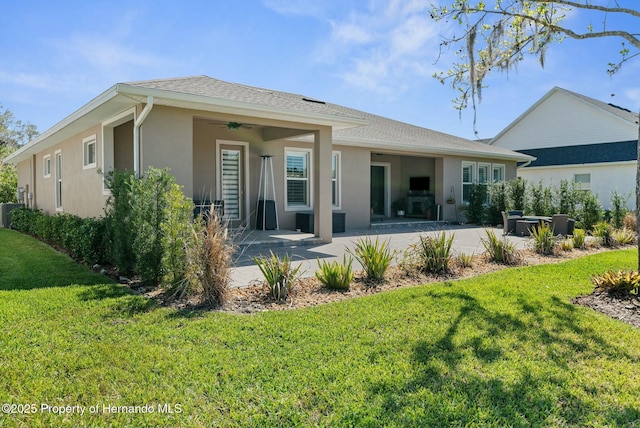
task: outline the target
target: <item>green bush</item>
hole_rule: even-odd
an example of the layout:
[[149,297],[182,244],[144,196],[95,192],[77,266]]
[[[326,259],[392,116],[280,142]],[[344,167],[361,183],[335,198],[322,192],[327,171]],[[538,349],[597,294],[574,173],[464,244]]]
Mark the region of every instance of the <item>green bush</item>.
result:
[[589,192],[585,192],[582,197],[581,203],[581,207],[578,211],[578,220],[581,227],[587,231],[591,231],[596,223],[601,221],[603,213],[602,208],[597,196]]
[[17,230],[35,236],[63,249],[73,257],[89,264],[101,263],[105,261],[104,241],[105,225],[104,219],[81,218],[70,214],[58,214],[51,216],[45,215],[42,211],[24,208],[11,211],[12,227]]
[[560,249],[563,251],[568,252],[573,250],[574,248],[574,243],[572,238],[563,238],[560,242]]
[[527,197],[527,212],[533,213],[534,215],[549,216],[553,214],[553,210],[552,193],[550,187],[544,187],[541,181],[536,185],[529,186]]
[[270,257],[258,257],[253,259],[262,273],[269,288],[271,296],[277,301],[285,301],[298,280],[301,273],[301,264],[294,268],[290,257],[286,253],[281,259],[270,250]]
[[622,195],[615,191],[611,193],[611,221],[614,228],[619,229],[623,227],[624,220],[628,212],[627,205],[630,195]]
[[575,228],[574,231],[572,238],[574,248],[581,249],[585,248],[586,242],[586,233],[584,229]]
[[108,259],[122,274],[132,274],[135,262],[135,256],[133,248],[133,242],[136,235],[136,231],[133,226],[133,219],[131,209],[134,199],[132,191],[132,183],[135,178],[133,172],[116,170],[107,174],[105,180],[111,194],[107,200],[105,211],[106,225],[106,250]]
[[358,240],[354,249],[347,248],[347,252],[353,256],[362,265],[366,272],[367,277],[372,280],[377,281],[382,280],[396,253],[390,249],[388,240],[380,242],[377,236],[374,242],[369,236]]
[[640,274],[636,271],[608,271],[603,274],[592,277],[592,281],[597,291],[602,291],[610,293],[617,293],[638,295],[640,290]]
[[18,186],[17,171],[14,165],[8,164],[3,164],[1,161],[8,153],[4,152],[0,150],[0,203],[13,203],[17,202],[16,195]]
[[629,229],[622,227],[624,228],[616,229],[612,232],[612,239],[620,245],[629,245],[635,243],[635,233]]
[[192,216],[193,208],[192,202],[186,199],[180,188],[166,169],[149,168],[143,177],[137,178],[131,173],[126,171],[119,171],[108,174],[107,182],[111,192],[106,208],[108,253],[111,261],[121,272],[139,274],[145,282],[155,284],[163,281],[174,284],[184,279],[186,264],[186,254],[183,247],[189,234],[189,222]]
[[463,268],[473,267],[474,256],[473,254],[469,254],[462,252],[457,255],[456,260],[459,266]]
[[486,232],[487,238],[481,238],[481,241],[486,251],[485,255],[488,261],[510,265],[518,264],[522,262],[522,257],[521,252],[516,249],[515,244],[510,241],[505,237],[498,239],[495,233],[492,229],[487,229]]
[[18,208],[10,211],[11,227],[14,229],[22,232],[27,234],[34,235],[34,227],[37,217],[44,215],[41,210],[37,210],[26,208]]
[[610,223],[604,221],[600,221],[593,226],[593,236],[597,237],[600,243],[606,247],[610,247],[615,245],[616,243],[613,238],[612,233],[613,235],[613,229]]
[[532,246],[535,252],[544,255],[554,255],[556,247],[556,242],[553,231],[548,223],[543,223],[531,229]]
[[315,275],[322,284],[329,289],[345,291],[349,289],[350,285],[353,280],[354,276],[352,269],[352,265],[353,259],[344,255],[342,263],[335,261],[325,261],[319,260],[318,263],[319,268],[316,270]]
[[483,224],[485,220],[485,205],[487,201],[487,186],[483,184],[473,184],[470,189],[468,204],[464,205],[464,208],[467,222],[471,224]]
[[556,213],[568,214],[571,217],[576,218],[576,208],[577,204],[580,199],[580,194],[576,187],[575,183],[570,183],[566,180],[561,180],[560,185],[555,194],[556,202]]
[[491,186],[490,191],[489,205],[486,210],[486,219],[488,224],[497,225],[503,222],[501,212],[503,211],[508,212],[508,190],[506,182],[497,182]]
[[451,258],[450,254],[453,241],[454,241],[454,235],[448,236],[443,230],[441,233],[437,234],[433,237],[427,237],[420,235],[418,244],[414,248],[418,255],[419,265],[423,271],[431,273],[447,273],[450,269],[449,265]]
[[511,203],[511,208],[518,210],[525,210],[526,192],[526,181],[521,178],[517,178],[510,181],[508,185],[508,193]]

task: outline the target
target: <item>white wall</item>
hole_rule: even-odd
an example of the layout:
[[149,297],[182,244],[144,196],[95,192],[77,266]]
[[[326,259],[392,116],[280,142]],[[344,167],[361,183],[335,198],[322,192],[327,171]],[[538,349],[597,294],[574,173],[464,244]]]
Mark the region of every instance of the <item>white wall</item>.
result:
[[623,195],[630,195],[627,205],[628,209],[635,210],[635,186],[636,162],[623,162],[625,163],[607,164],[600,164],[573,166],[528,168],[518,169],[518,176],[535,183],[542,181],[543,185],[548,186],[552,184],[558,186],[563,179],[572,182],[574,174],[591,174],[591,192],[598,195],[600,201],[604,209],[611,209],[611,194],[614,190]]
[[492,142],[493,145],[513,150],[556,147],[636,140],[638,136],[638,128],[631,123],[562,91],[556,91],[504,133]]

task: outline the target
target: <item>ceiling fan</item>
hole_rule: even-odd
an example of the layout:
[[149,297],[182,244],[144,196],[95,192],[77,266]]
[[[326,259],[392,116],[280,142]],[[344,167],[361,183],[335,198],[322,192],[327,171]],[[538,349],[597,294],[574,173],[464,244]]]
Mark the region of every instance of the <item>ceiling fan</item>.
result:
[[211,120],[207,121],[208,126],[209,125],[216,125],[223,129],[233,130],[244,129],[252,129],[253,127],[252,125],[233,121],[226,122],[220,121]]
[[228,122],[221,127],[225,128],[225,127],[230,130],[245,129],[250,129],[253,127],[252,126],[245,124],[237,122]]

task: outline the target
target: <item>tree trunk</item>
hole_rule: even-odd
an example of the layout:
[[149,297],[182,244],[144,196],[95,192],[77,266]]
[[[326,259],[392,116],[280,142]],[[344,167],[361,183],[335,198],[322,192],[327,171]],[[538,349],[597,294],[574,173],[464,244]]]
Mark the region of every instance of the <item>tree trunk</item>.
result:
[[[640,227],[640,111],[638,117],[638,133],[637,156],[637,161],[636,184],[636,228]],[[638,243],[638,270],[640,273],[640,239],[637,239]],[[636,236],[640,237],[640,235]]]

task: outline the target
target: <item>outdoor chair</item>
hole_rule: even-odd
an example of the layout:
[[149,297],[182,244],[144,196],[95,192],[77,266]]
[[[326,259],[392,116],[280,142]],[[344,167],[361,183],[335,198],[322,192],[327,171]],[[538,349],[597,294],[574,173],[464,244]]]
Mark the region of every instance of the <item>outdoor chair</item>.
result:
[[569,216],[566,214],[553,214],[551,221],[550,226],[553,231],[554,235],[561,235],[565,236],[569,234]]
[[506,235],[515,233],[516,229],[516,223],[520,216],[507,216],[507,214],[503,211],[501,211],[502,216],[503,220],[503,234]]
[[524,215],[522,210],[512,210],[508,212],[509,217],[510,216],[518,216],[522,217]]

